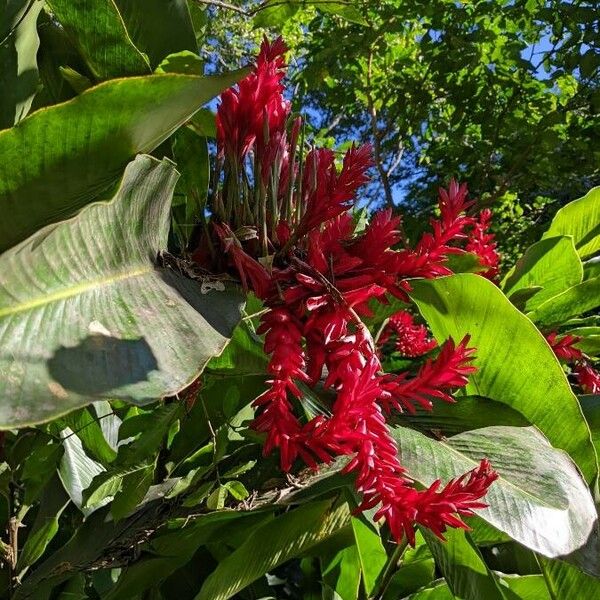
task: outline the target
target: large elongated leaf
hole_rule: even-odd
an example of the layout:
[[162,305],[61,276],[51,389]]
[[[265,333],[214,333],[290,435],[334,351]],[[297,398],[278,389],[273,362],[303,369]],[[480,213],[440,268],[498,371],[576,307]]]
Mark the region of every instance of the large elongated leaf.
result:
[[148,55],[153,67],[157,66],[166,55],[186,50],[197,53],[198,49],[195,34],[186,0],[115,0],[127,27],[128,31],[138,48]]
[[542,240],[530,246],[514,267],[508,274],[503,283],[504,292],[509,296],[518,291],[527,288],[542,287],[526,304],[529,311],[546,300],[574,285],[581,283],[583,276],[583,266],[576,250],[571,236],[559,236]]
[[0,62],[1,67],[0,72],[0,129],[11,127],[28,113],[38,86],[38,69],[36,56],[39,45],[39,38],[36,26],[38,17],[43,5],[41,0],[18,0],[14,1],[0,0]]
[[363,585],[367,596],[371,596],[374,589],[375,589],[378,578],[385,567],[387,562],[387,555],[379,534],[373,524],[368,522],[364,516],[351,518],[351,524],[360,563]]
[[559,324],[565,321],[571,317],[577,316],[594,309],[600,306],[600,277],[588,279],[577,285],[572,286],[556,296],[549,298],[528,315],[533,321],[544,325]]
[[600,187],[594,187],[586,195],[579,199],[572,201],[557,212],[548,230],[544,235],[545,238],[560,235],[572,235],[578,252],[583,257],[589,256],[600,250]]
[[308,504],[278,517],[255,530],[252,536],[228,557],[221,561],[216,569],[206,580],[195,600],[227,600],[249,584],[280,564],[304,552],[330,536],[347,523],[350,517],[348,505],[345,503],[332,507],[330,501],[321,501]]
[[90,205],[75,219],[46,229],[0,257],[0,424],[4,427],[40,422],[101,398],[119,398],[133,403],[144,404],[166,395],[172,395],[190,383],[207,361],[222,351],[240,317],[242,295],[229,289],[202,293],[202,286],[169,269],[157,267],[155,257],[166,246],[170,201],[177,174],[171,163],[140,155],[128,168],[112,202]]
[[574,465],[566,454],[551,447],[547,440],[534,428],[497,426],[485,428],[463,433],[442,442],[428,438],[418,432],[402,427],[394,428],[393,434],[399,445],[402,463],[406,466],[411,476],[425,485],[429,485],[437,479],[447,481],[475,467],[481,458],[487,457],[501,477],[491,486],[485,498],[489,507],[476,512],[479,516],[523,545],[549,557],[564,556],[584,546],[593,533],[597,517],[593,500],[589,491]]
[[573,566],[560,561],[555,561],[540,557],[540,564],[546,581],[550,596],[554,600],[566,600],[571,598],[594,599],[600,597],[600,579],[588,575]]
[[510,406],[539,428],[555,447],[565,449],[580,467],[587,481],[591,481],[598,470],[589,431],[576,398],[556,357],[534,324],[513,306],[496,286],[479,276],[468,273],[438,279],[414,281],[412,296],[439,341],[451,337],[458,341],[468,334],[472,335],[470,345],[477,348],[475,365],[480,369],[471,376],[467,390],[471,393],[490,398]]
[[36,112],[12,129],[0,132],[0,154],[3,159],[0,165],[0,252],[24,239],[45,225],[71,216],[97,196],[119,177],[127,163],[138,153],[152,151],[207,101],[235,82],[242,72],[206,77],[168,74],[109,81],[87,91],[70,101]]
[[150,66],[147,60],[131,41],[122,18],[113,0],[47,0],[48,5],[80,53],[95,78],[99,80],[130,75],[142,75],[150,72]]

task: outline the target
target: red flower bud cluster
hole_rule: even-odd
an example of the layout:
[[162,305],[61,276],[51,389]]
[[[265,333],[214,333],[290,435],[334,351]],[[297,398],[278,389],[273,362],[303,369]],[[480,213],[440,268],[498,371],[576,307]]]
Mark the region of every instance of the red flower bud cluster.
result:
[[388,322],[378,340],[378,344],[381,348],[392,338],[394,338],[395,344],[395,351],[406,357],[418,357],[428,353],[437,346],[437,342],[429,337],[429,333],[425,325],[415,324],[413,317],[408,311],[399,311],[389,318]]
[[578,384],[585,393],[594,394],[600,393],[600,372],[594,369],[582,351],[574,346],[583,338],[568,334],[559,337],[557,332],[553,331],[545,336],[547,341],[559,359],[572,364],[574,373]]
[[[215,239],[226,255],[214,256],[216,264],[236,270],[245,288],[253,291],[269,310],[262,315],[258,333],[264,336],[264,350],[270,356],[268,389],[253,402],[257,413],[252,427],[265,434],[265,455],[278,448],[282,470],[289,471],[298,459],[313,468],[338,456],[350,456],[345,472],[352,472],[363,499],[360,510],[379,506],[375,519],[384,518],[398,541],[404,535],[414,544],[414,523],[421,523],[441,537],[447,527],[467,527],[459,517],[485,505],[480,501],[497,475],[484,460],[479,467],[443,486],[438,480],[426,490],[417,490],[398,459],[398,449],[386,423],[392,412],[414,411],[415,404],[431,410],[433,398],[453,403],[452,391],[466,385],[468,376],[475,371],[468,335],[458,343],[447,339],[436,356],[429,357],[414,375],[384,373],[373,339],[360,318],[369,315],[372,301],[387,303],[388,294],[408,301],[409,277],[434,277],[451,273],[448,263],[449,255],[463,252],[468,233],[479,238],[482,263],[490,267],[492,240],[486,232],[489,217],[468,217],[467,187],[452,182],[448,190],[440,190],[440,219],[432,219],[432,233],[426,233],[413,249],[406,244],[399,231],[400,219],[388,209],[375,214],[361,232],[350,213],[358,188],[366,182],[371,160],[370,147],[350,147],[338,170],[333,150],[311,149],[305,156],[298,144],[301,122],[290,118],[290,106],[281,96],[285,46],[279,39],[273,45],[265,41],[253,71],[235,89],[224,92],[217,116],[220,166],[224,166],[222,189],[215,191],[212,225]],[[408,356],[421,356],[437,346],[407,313],[392,321],[398,347]],[[321,392],[323,414],[307,419],[300,407],[310,388]],[[207,256],[204,248],[196,256]]]

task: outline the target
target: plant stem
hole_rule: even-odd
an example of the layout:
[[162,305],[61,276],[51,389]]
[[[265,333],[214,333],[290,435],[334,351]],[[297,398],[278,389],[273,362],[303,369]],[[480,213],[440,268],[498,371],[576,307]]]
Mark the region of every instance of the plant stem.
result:
[[378,600],[382,599],[394,575],[397,571],[399,566],[399,562],[404,552],[408,545],[408,539],[405,535],[399,543],[398,543],[381,574],[378,586],[372,597],[373,598]]

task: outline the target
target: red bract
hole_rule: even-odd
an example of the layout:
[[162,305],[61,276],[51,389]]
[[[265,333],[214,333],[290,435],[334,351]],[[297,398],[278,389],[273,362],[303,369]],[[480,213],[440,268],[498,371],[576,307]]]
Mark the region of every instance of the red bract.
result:
[[269,294],[272,284],[270,276],[264,267],[244,251],[236,236],[226,224],[222,224],[214,223],[213,226],[222,243],[224,251],[230,256],[238,273],[245,291],[252,289],[259,298],[266,298]]
[[414,378],[408,380],[406,372],[400,375],[386,374],[383,387],[387,394],[385,398],[386,405],[402,411],[404,409],[411,413],[415,412],[415,403],[427,410],[431,410],[433,406],[430,398],[437,398],[447,402],[455,402],[449,392],[455,388],[464,387],[468,381],[468,376],[477,370],[471,364],[475,349],[467,347],[470,336],[466,336],[457,347],[451,338],[444,345],[439,355],[435,360],[429,358]]
[[220,156],[226,155],[233,163],[240,163],[256,140],[263,150],[272,132],[282,131],[289,111],[289,103],[282,98],[284,88],[281,82],[284,76],[284,55],[287,49],[282,39],[279,38],[271,44],[265,39],[261,45],[261,49],[255,65],[249,75],[239,82],[237,88],[230,88],[221,94],[221,102],[217,111],[216,121],[217,129],[217,142]]
[[596,371],[588,362],[584,362],[575,367],[575,371],[577,378],[579,384],[586,394],[596,394],[600,393],[600,372]]
[[483,209],[480,214],[477,222],[476,222],[472,231],[465,249],[470,252],[478,256],[480,264],[487,269],[479,274],[491,279],[495,279],[499,272],[499,265],[500,257],[497,250],[497,245],[494,240],[495,236],[488,231],[491,223],[492,214],[489,209]]
[[582,351],[574,347],[575,344],[582,340],[580,337],[569,335],[558,337],[557,332],[552,332],[546,335],[546,338],[549,344],[558,358],[569,362],[582,359],[583,355]]
[[409,357],[418,357],[428,353],[437,346],[436,341],[429,338],[429,333],[424,325],[415,324],[412,315],[406,311],[399,311],[390,317],[386,326],[378,342],[381,347],[393,336],[395,336],[395,350],[404,356]]
[[301,237],[313,229],[347,211],[353,203],[354,195],[358,188],[368,180],[366,172],[372,163],[370,145],[359,147],[352,146],[345,155],[340,173],[336,171],[333,152],[328,149],[316,149],[309,152],[305,160],[303,180],[303,187],[305,212],[298,226],[297,236]]

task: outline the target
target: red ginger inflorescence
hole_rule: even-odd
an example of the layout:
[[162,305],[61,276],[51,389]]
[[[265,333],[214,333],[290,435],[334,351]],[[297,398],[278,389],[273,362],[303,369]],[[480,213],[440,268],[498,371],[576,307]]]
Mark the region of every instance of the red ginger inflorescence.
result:
[[[363,498],[360,511],[378,506],[375,519],[385,519],[397,541],[404,536],[414,544],[414,524],[423,524],[441,537],[448,526],[467,528],[460,517],[486,505],[480,500],[497,476],[485,459],[476,469],[442,486],[439,480],[425,490],[417,490],[398,459],[398,449],[386,423],[391,413],[433,408],[432,399],[453,402],[452,391],[466,385],[468,376],[475,371],[468,335],[457,344],[451,338],[413,374],[384,373],[373,338],[360,318],[371,314],[369,306],[374,300],[385,304],[389,294],[408,302],[410,277],[435,277],[451,273],[448,256],[461,253],[470,234],[469,250],[479,256],[488,276],[495,276],[495,244],[487,230],[490,215],[468,216],[467,188],[452,181],[448,190],[440,190],[440,219],[431,219],[432,233],[426,233],[413,249],[405,245],[399,230],[401,220],[388,209],[375,214],[361,233],[350,213],[358,188],[366,182],[371,160],[369,147],[351,147],[338,172],[332,150],[311,149],[304,158],[298,144],[301,121],[291,118],[289,102],[283,99],[284,45],[280,39],[271,44],[265,41],[253,70],[236,88],[223,93],[217,117],[220,167],[224,164],[224,189],[213,192],[213,234],[228,258],[228,265],[215,253],[213,260],[236,270],[245,288],[253,291],[269,310],[262,315],[258,333],[264,335],[264,350],[270,355],[268,388],[254,403],[257,413],[252,427],[266,435],[264,453],[279,449],[282,470],[289,471],[298,458],[313,468],[338,456],[349,456],[345,471],[355,473],[356,486]],[[408,313],[390,321],[399,351],[413,357],[436,351],[436,344]],[[304,422],[296,413],[303,396],[303,387],[318,387],[334,397],[328,412]],[[208,256],[204,247],[196,256]]]
[[580,349],[574,346],[581,341],[581,337],[568,334],[560,336],[556,331],[552,331],[545,336],[548,343],[558,358],[566,363],[571,365],[577,382],[585,394],[596,394],[600,393],[600,373],[592,365],[589,360]]

